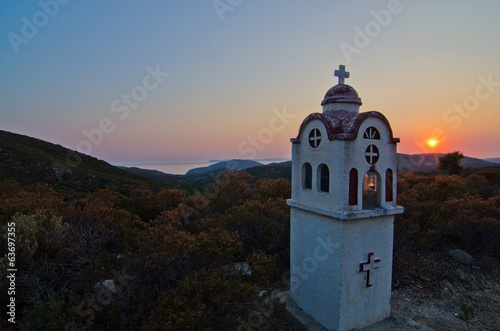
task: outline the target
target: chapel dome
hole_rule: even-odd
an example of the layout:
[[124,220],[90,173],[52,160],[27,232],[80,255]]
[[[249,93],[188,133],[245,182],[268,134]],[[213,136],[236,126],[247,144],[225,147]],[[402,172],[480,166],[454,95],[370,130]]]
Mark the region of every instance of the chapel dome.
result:
[[348,103],[360,105],[362,104],[361,100],[358,95],[355,89],[349,85],[345,84],[338,84],[329,89],[325,95],[324,99],[321,104],[323,106],[327,104],[334,103]]

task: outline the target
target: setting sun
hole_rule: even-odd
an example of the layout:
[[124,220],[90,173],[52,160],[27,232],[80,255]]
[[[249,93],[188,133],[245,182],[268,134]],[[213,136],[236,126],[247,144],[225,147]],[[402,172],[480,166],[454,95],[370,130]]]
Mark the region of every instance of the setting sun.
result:
[[427,143],[429,147],[436,147],[438,143],[437,140],[431,139],[427,141],[429,142]]

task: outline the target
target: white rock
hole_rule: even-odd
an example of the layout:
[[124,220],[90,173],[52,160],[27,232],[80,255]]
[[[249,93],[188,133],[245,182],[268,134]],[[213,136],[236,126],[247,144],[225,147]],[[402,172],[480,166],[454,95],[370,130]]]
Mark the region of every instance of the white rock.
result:
[[112,279],[107,279],[109,280],[105,280],[95,285],[96,288],[101,288],[111,293],[116,293],[117,291],[117,289]]
[[232,274],[233,270],[234,271],[240,272],[243,276],[249,276],[252,274],[251,271],[250,267],[248,264],[248,263],[243,262],[241,263],[236,263],[225,265],[224,268],[225,270],[230,271],[232,268],[232,272],[227,273],[230,274]]
[[470,265],[474,262],[474,258],[472,256],[465,252],[461,250],[457,249],[453,250],[450,250],[449,253],[452,258],[458,262],[459,262],[465,265]]

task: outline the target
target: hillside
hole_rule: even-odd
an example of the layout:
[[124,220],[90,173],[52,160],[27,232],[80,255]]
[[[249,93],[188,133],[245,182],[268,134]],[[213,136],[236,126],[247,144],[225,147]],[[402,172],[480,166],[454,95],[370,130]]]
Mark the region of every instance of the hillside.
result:
[[258,166],[246,169],[245,171],[249,173],[253,176],[253,180],[256,181],[260,179],[272,179],[283,178],[291,180],[291,161],[287,161],[278,163],[273,163],[266,165]]
[[[446,154],[421,154],[411,155],[398,153],[398,170],[415,171],[436,171],[439,163],[439,158]],[[291,179],[291,161],[284,161],[286,162],[273,163],[266,165],[259,165],[246,168],[245,171],[253,175],[255,180],[263,178],[271,179],[284,178]],[[463,167],[481,168],[492,167],[498,167],[499,163],[489,162],[485,160],[465,156],[460,163]],[[242,161],[240,160],[231,160],[234,161]]]
[[169,185],[181,186],[186,190],[190,192],[198,190],[204,189],[215,184],[220,177],[229,170],[225,168],[218,168],[209,172],[199,174],[185,175],[180,175],[165,173],[160,171],[133,167],[118,167],[124,170],[150,179],[156,181]]
[[[204,187],[213,184],[230,168],[243,169],[254,177],[253,181],[261,179],[291,178],[291,162],[272,163],[267,165],[251,160],[225,160],[206,167],[192,169],[185,175],[176,175],[164,173],[159,171],[134,168],[115,167],[102,160],[70,150],[61,146],[26,136],[0,130],[0,180],[16,179],[21,184],[26,185],[43,182],[53,185],[56,190],[62,192],[90,192],[106,186],[115,186],[120,192],[127,193],[138,187],[143,186],[156,190],[166,187],[181,186],[187,189]],[[419,171],[432,171],[437,169],[438,160],[443,154],[412,155],[398,154],[398,170]],[[491,167],[498,167],[497,163],[468,157],[464,157],[460,164],[465,167],[470,166],[474,168]]]
[[[432,171],[437,169],[439,162],[439,158],[445,155],[441,153],[433,154],[418,154],[410,155],[406,154],[398,153],[398,170],[415,171]],[[480,159],[465,156],[461,161],[460,164],[463,167],[481,168],[498,166],[498,164]]]
[[155,181],[176,185],[181,185],[189,183],[185,175],[179,175],[166,173],[156,170],[145,169],[136,167],[129,167],[117,166],[117,168],[125,170],[125,171],[133,173],[140,176],[146,177]]
[[187,172],[186,175],[190,175],[203,174],[219,169],[238,170],[242,170],[253,167],[262,165],[261,163],[251,160],[233,159],[235,160],[229,160],[218,162],[209,166],[205,167],[201,167],[192,169]]
[[500,157],[495,157],[497,158],[489,158],[483,159],[486,161],[494,163],[500,163]]
[[[224,165],[230,162],[238,162],[243,160],[228,160],[211,166],[213,170],[207,170],[208,167],[192,169],[201,172],[197,174],[192,174],[192,170],[185,175],[177,175],[167,174],[159,171],[136,168],[122,168],[128,171],[147,177],[151,179],[174,185],[185,185],[199,187],[206,185],[208,183],[214,183],[221,174],[229,170],[220,165]],[[439,162],[439,158],[445,154],[421,154],[411,155],[398,153],[398,170],[413,171],[436,171]],[[262,179],[273,179],[280,178],[291,179],[291,161],[279,162],[264,165],[259,165],[246,168],[244,170],[253,176],[253,182]],[[475,158],[468,157],[464,157],[460,164],[464,167],[480,168],[493,167],[498,167],[499,164]],[[248,162],[254,162],[250,160],[245,160]]]
[[14,179],[23,185],[27,185],[42,182],[52,185],[57,191],[66,193],[79,192],[91,192],[107,186],[115,186],[120,192],[127,193],[138,187],[144,186],[156,190],[166,185],[115,167],[102,160],[70,150],[59,145],[22,135],[0,130],[0,181]]

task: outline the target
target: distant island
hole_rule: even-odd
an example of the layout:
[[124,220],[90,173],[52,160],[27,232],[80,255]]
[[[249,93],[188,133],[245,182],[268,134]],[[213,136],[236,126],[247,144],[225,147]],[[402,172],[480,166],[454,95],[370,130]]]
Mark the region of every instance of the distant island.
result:
[[216,163],[228,161],[231,159],[225,159],[221,160],[217,159],[212,159],[214,160],[209,160],[208,163]]
[[186,175],[202,174],[219,169],[241,170],[257,166],[262,166],[263,164],[252,160],[234,159],[232,160],[227,160],[216,163],[206,167],[201,167],[192,169],[187,172]]

